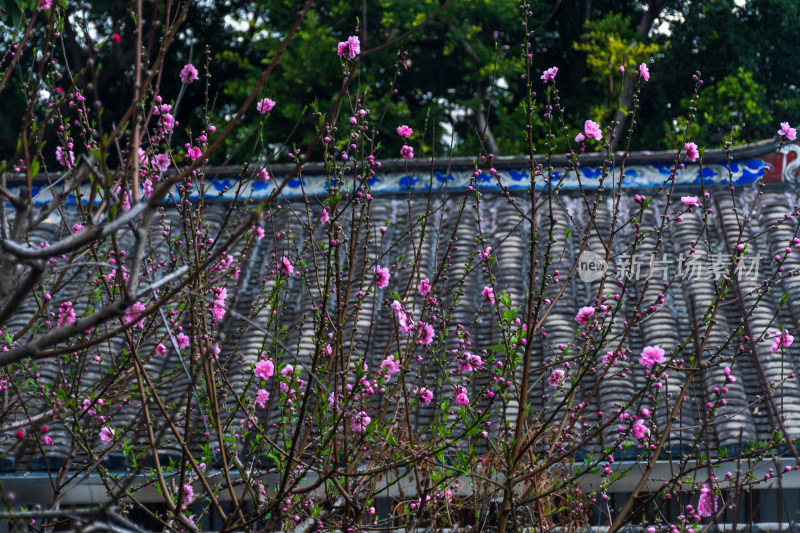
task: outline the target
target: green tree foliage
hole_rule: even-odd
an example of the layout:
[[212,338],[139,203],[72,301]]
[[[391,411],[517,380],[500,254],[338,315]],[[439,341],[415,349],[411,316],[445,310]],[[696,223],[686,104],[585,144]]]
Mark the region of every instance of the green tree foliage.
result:
[[[315,135],[313,109],[325,115],[336,103],[343,81],[343,65],[336,53],[336,42],[357,34],[363,45],[351,82],[373,113],[384,117],[382,130],[377,132],[378,156],[396,158],[402,142],[393,129],[404,123],[414,128],[416,155],[475,155],[483,147],[506,156],[525,153],[522,105],[526,89],[521,79],[523,30],[519,3],[482,0],[362,0],[328,0],[315,4],[269,80],[264,93],[278,103],[262,129],[255,108],[214,162],[270,157],[294,145],[304,149]],[[779,120],[800,124],[800,98],[794,76],[800,69],[800,56],[791,52],[800,35],[800,4],[794,0],[748,0],[742,6],[731,0],[580,0],[572,2],[531,2],[535,64],[539,72],[557,65],[559,96],[567,111],[567,134],[556,139],[556,150],[563,150],[589,117],[607,125],[619,104],[625,81],[617,69],[623,63],[630,77],[640,62],[647,62],[653,78],[642,86],[633,150],[675,147],[693,89],[692,75],[699,70],[705,83],[700,99],[700,121],[691,135],[698,143],[749,142],[772,136]],[[177,110],[180,131],[200,129],[207,100],[212,121],[219,127],[229,121],[277,50],[304,3],[297,0],[230,0],[197,2],[190,9],[173,54],[164,66],[160,92],[170,101],[181,91],[176,73],[184,63],[192,61],[203,75],[208,64],[208,100],[203,82],[189,85]],[[134,24],[130,15],[132,0],[99,0],[64,20],[63,42],[80,90],[104,105],[103,128],[112,127],[121,112],[114,105],[129,96]],[[0,108],[0,160],[11,159],[17,143],[12,134],[21,117],[9,91]],[[0,6],[4,40],[32,13],[33,2],[6,0]],[[535,128],[543,140],[536,150],[544,150],[545,84],[534,84],[538,106]],[[355,102],[341,101],[340,121],[348,120]],[[162,29],[145,24],[147,38],[157,43]],[[44,29],[33,34],[33,47],[42,45]],[[90,51],[86,41],[94,34],[100,51]],[[108,40],[112,32],[121,35],[119,44]],[[157,2],[147,9],[165,9],[165,4]]]
[[621,65],[629,72],[634,72],[642,62],[646,62],[663,48],[658,43],[646,43],[638,42],[638,36],[631,23],[630,17],[619,13],[609,13],[599,20],[587,20],[581,41],[573,43],[573,48],[577,51],[584,52],[588,74],[583,81],[598,83],[606,88],[602,104],[592,118],[599,120],[606,119],[616,106],[619,94],[619,82],[621,77],[618,69]]

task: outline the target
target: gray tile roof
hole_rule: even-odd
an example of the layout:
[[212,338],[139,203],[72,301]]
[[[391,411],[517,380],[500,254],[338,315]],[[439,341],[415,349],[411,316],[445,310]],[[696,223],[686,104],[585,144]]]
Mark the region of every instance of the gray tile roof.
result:
[[[688,452],[708,413],[705,403],[716,401],[721,386],[729,389],[711,424],[711,452],[732,451],[751,441],[767,441],[778,424],[776,405],[792,439],[800,436],[800,384],[794,374],[800,359],[800,343],[773,355],[770,341],[758,342],[754,352],[743,335],[759,337],[782,326],[795,332],[800,311],[800,279],[793,275],[800,266],[798,253],[788,254],[781,264],[773,260],[798,234],[797,215],[797,193],[788,185],[738,187],[734,194],[722,186],[711,187],[708,207],[715,209],[706,226],[699,208],[687,213],[679,195],[701,190],[689,182],[670,205],[653,189],[626,189],[619,199],[622,219],[636,215],[642,226],[617,223],[610,256],[618,269],[637,237],[671,215],[660,240],[651,232],[637,243],[640,277],[622,281],[619,269],[603,283],[612,311],[615,294],[621,294],[621,306],[601,348],[583,361],[576,356],[583,344],[574,318],[579,307],[593,305],[601,281],[564,280],[578,259],[582,235],[589,235],[586,248],[605,257],[614,215],[613,193],[598,201],[594,226],[588,214],[597,191],[588,192],[589,205],[574,190],[561,192],[538,206],[535,220],[540,229],[534,267],[536,291],[541,287],[549,218],[553,216],[549,274],[561,280],[545,284],[545,297],[555,301],[533,346],[533,383],[526,400],[541,419],[563,411],[564,394],[546,383],[551,367],[569,361],[571,377],[583,371],[575,401],[584,401],[583,420],[595,423],[601,410],[607,418],[648,380],[644,367],[634,363],[645,345],[661,345],[668,353],[696,333],[677,358],[688,361],[692,354],[712,363],[699,369],[679,412],[664,455]],[[342,276],[353,281],[371,277],[375,263],[392,267],[391,287],[377,291],[369,281],[357,315],[351,314],[345,327],[347,348],[373,370],[395,349],[390,292],[398,292],[409,309],[422,307],[411,273],[415,250],[421,277],[434,276],[438,263],[448,262],[437,283],[437,333],[450,324],[443,343],[437,339],[422,361],[411,361],[412,374],[436,385],[436,398],[451,397],[462,382],[452,352],[459,347],[455,324],[463,324],[477,353],[500,342],[496,311],[480,295],[489,275],[475,253],[491,245],[497,294],[507,290],[513,306],[522,306],[529,290],[531,199],[521,190],[513,192],[513,204],[496,190],[486,189],[477,205],[474,193],[455,189],[451,195],[386,190],[370,201],[369,224],[364,226],[353,271],[341,260]],[[303,199],[287,194],[265,226],[268,235],[282,234],[281,239],[250,240],[231,251],[240,272],[234,281],[228,272],[214,284],[228,286],[228,312],[219,330],[219,362],[229,391],[254,390],[251,369],[263,350],[301,368],[300,376],[307,380],[318,341],[309,309],[315,304],[308,289],[315,273]],[[41,395],[64,389],[59,417],[44,417],[53,442],[42,461],[39,428],[20,441],[10,431],[0,446],[5,471],[43,470],[69,460],[89,460],[89,451],[100,452],[99,422],[71,405],[69,400],[104,397],[103,414],[115,428],[131,428],[125,439],[142,446],[148,442],[141,401],[129,383],[113,380],[114,370],[131,369],[125,338],[116,334],[78,357],[61,357],[14,369],[7,392],[5,424],[48,411]],[[139,340],[140,330],[131,330],[147,369],[175,421],[183,427],[190,368],[197,345],[181,360],[165,327],[171,316],[156,314],[147,319],[147,336]],[[703,340],[703,315],[716,296],[719,278],[682,276],[680,259],[694,250],[706,273],[720,253],[729,258],[737,242],[747,242],[746,262],[760,257],[757,277],[740,276]],[[49,284],[64,274],[47,309],[57,315],[59,303],[70,299],[79,315],[94,306],[95,269],[60,269],[53,265]],[[168,251],[167,240],[179,234],[181,215],[169,206],[157,220],[147,254],[153,259]],[[671,368],[654,415],[662,428],[691,369]],[[241,212],[235,209],[229,221],[227,202],[210,203],[202,213],[208,234],[224,236]],[[193,400],[191,446],[198,455],[203,444],[218,447],[217,435],[205,435],[204,420],[211,405]],[[3,333],[30,337],[29,322],[43,300],[27,299],[3,328]],[[310,282],[296,276],[278,287],[272,263],[285,254],[311,271]],[[57,218],[28,235],[31,245],[64,237],[75,213],[67,212],[64,221]],[[163,458],[181,452],[159,417],[159,407],[150,399],[148,403]],[[485,409],[489,404],[485,388],[502,389],[489,371],[483,371],[465,385]],[[235,397],[218,390],[217,404],[235,432],[243,415]],[[599,438],[582,444],[580,453],[595,453],[613,444],[619,434],[618,423],[610,423]],[[499,438],[504,423],[515,419],[519,407],[513,399],[502,414],[492,409],[491,436]],[[419,429],[432,424],[436,402],[413,411],[410,421]],[[604,371],[606,351],[616,349],[629,321],[635,323],[621,345],[623,355]],[[632,313],[639,298],[659,309],[639,320]],[[656,195],[639,217],[636,194]],[[659,264],[648,283],[649,257],[657,244]],[[280,412],[257,410],[267,425],[277,423]],[[428,211],[426,238],[420,244],[417,222]],[[129,229],[119,235],[119,249],[129,249],[133,238]],[[123,465],[119,446],[102,458]],[[584,433],[580,423],[571,428],[572,442],[580,442]],[[374,395],[368,404],[375,410],[390,391]],[[165,359],[154,353],[159,341],[169,347]],[[89,448],[76,444],[71,432],[85,435]],[[318,220],[321,206],[311,199],[312,221]],[[280,312],[274,317],[267,300],[279,301]],[[315,238],[325,240],[324,228],[314,228]],[[352,223],[345,216],[340,221],[347,233]],[[765,286],[781,266],[784,274]],[[726,381],[726,365],[737,381]],[[642,406],[652,406],[654,401],[639,397]],[[243,442],[240,452],[247,458],[250,450]],[[787,305],[779,306],[783,293],[788,295]],[[350,307],[359,300],[351,293]],[[170,235],[161,237],[162,225]]]

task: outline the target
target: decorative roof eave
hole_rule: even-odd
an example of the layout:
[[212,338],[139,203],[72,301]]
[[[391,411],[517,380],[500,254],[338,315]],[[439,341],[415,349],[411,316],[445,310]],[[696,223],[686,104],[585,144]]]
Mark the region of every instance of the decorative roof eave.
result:
[[[473,181],[476,159],[465,157],[387,161],[369,180],[370,192],[374,194],[394,194],[462,191],[474,184],[481,190],[500,190],[499,182],[510,191],[525,191],[531,184],[530,161],[528,157],[494,157],[492,164],[498,178],[490,174],[487,163],[481,165],[481,174]],[[753,184],[767,172],[766,183],[795,183],[800,165],[800,145],[785,143],[781,149],[779,140],[771,139],[732,148],[728,151],[723,149],[706,150],[703,155],[703,165],[682,160],[685,166],[676,172],[675,185],[681,187],[724,185],[731,181],[735,185]],[[203,193],[207,200],[228,201],[266,198],[283,177],[296,169],[296,164],[277,164],[268,166],[272,179],[266,182],[252,178],[258,169],[252,166],[241,181],[242,166],[207,167]],[[668,182],[678,154],[676,150],[631,152],[626,159],[623,185],[637,190],[658,187]],[[599,185],[606,156],[602,153],[582,153],[580,157],[580,175],[567,169],[564,155],[552,155],[553,177],[551,184],[564,190],[591,189]],[[300,173],[289,182],[282,192],[288,199],[304,195],[322,197],[328,195],[325,163],[303,163]],[[36,204],[47,203],[53,196],[43,174],[34,177],[33,195]],[[609,172],[618,184],[623,152],[616,152]],[[19,192],[24,183],[20,176],[14,176],[8,181],[11,192]],[[537,176],[536,187],[543,188],[547,185],[543,178]],[[62,174],[50,174],[50,181],[55,184]],[[544,163],[546,158],[536,155],[536,164]],[[199,198],[196,189],[189,198]],[[610,175],[605,182],[612,183]]]
[[[416,158],[407,167],[421,171],[452,169],[474,169],[476,159],[472,157],[431,158]],[[748,159],[773,153],[777,151],[780,145],[777,139],[768,139],[749,144],[733,147],[730,151],[732,160]],[[645,151],[631,152],[627,159],[628,163],[636,164],[647,163],[672,164],[678,155],[675,149],[663,151]],[[529,156],[495,156],[492,163],[496,169],[529,166]],[[704,150],[703,158],[705,163],[727,162],[728,153],[725,149]],[[606,158],[605,152],[585,152],[579,156],[583,165],[602,165]],[[303,165],[303,172],[324,173],[326,164],[318,162],[310,162]],[[290,172],[297,166],[293,163],[270,165],[271,171],[278,175]],[[241,172],[241,166],[209,167],[214,172],[230,174],[237,174]],[[553,154],[552,161],[556,162],[565,161],[565,154]],[[620,162],[625,152],[619,151],[614,153],[614,161]],[[535,157],[538,163],[542,163],[546,160],[543,154],[537,153]],[[401,159],[393,166],[405,168]]]

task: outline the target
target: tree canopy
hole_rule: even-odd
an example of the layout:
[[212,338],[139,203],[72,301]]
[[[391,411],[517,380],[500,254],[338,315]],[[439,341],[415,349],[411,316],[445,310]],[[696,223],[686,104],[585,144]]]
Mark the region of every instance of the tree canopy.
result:
[[[475,155],[480,148],[503,155],[517,155],[526,152],[522,106],[526,91],[521,54],[524,35],[519,3],[482,0],[364,0],[360,2],[333,0],[315,3],[269,79],[264,95],[278,102],[263,130],[254,109],[214,162],[243,161],[256,156],[252,149],[283,158],[290,146],[305,147],[315,135],[315,108],[324,114],[335,102],[343,82],[343,65],[336,53],[337,42],[358,35],[363,50],[350,83],[368,103],[370,110],[385,117],[376,139],[387,157],[396,157],[402,142],[392,129],[405,123],[421,134],[419,155]],[[536,65],[542,70],[558,66],[557,85],[569,134],[556,139],[556,150],[568,150],[564,138],[572,138],[589,118],[605,127],[615,118],[622,123],[631,104],[633,72],[642,61],[648,65],[652,79],[639,87],[637,129],[630,149],[664,149],[677,145],[694,90],[693,74],[700,71],[704,84],[698,100],[698,121],[689,134],[700,146],[750,142],[774,135],[777,121],[800,122],[800,98],[794,78],[800,58],[787,52],[799,37],[800,5],[791,0],[649,0],[584,0],[530,4]],[[206,111],[218,125],[229,122],[290,30],[303,3],[294,0],[194,2],[164,70],[172,73],[188,62],[195,64],[206,82],[191,85],[176,108],[179,125],[199,130]],[[97,96],[103,105],[106,129],[116,123],[122,110],[115,105],[129,97],[135,26],[131,0],[104,0],[82,5],[84,9],[65,18],[60,40],[72,61],[68,68],[79,73],[77,88]],[[24,92],[31,87],[18,86],[15,97],[6,97],[0,104],[0,160],[13,158]],[[27,0],[3,0],[0,4],[5,42],[24,29],[35,3]],[[149,24],[166,6],[157,1],[146,6],[144,30],[150,43],[164,38],[161,26]],[[533,86],[538,106],[534,127],[539,126],[544,150],[546,85]],[[178,94],[181,80],[163,77],[159,88],[165,94]],[[97,58],[88,53],[87,40],[106,41]],[[41,46],[47,35],[33,31],[33,46]]]

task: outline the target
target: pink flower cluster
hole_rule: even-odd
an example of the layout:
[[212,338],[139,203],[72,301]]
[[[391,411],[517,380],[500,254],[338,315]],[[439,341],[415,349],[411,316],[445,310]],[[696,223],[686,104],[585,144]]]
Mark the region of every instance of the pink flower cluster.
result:
[[258,389],[255,401],[258,406],[263,409],[266,408],[266,403],[270,398],[269,392],[264,389]]
[[713,494],[713,491],[704,484],[701,489],[697,509],[697,514],[702,517],[711,517],[716,511],[716,498]]
[[660,346],[646,346],[641,353],[639,360],[640,364],[648,368],[652,368],[656,364],[661,364],[666,361],[665,352]]
[[176,337],[176,340],[178,344],[178,347],[181,351],[190,346],[191,342],[189,337],[183,333],[179,333]]
[[183,502],[185,507],[185,503],[191,503],[194,499],[194,492],[192,486],[188,484],[184,484],[182,488]]
[[380,289],[386,288],[389,284],[390,276],[390,272],[388,268],[381,267],[380,265],[376,265],[374,270],[376,286]]
[[794,141],[797,136],[797,132],[795,128],[790,127],[789,122],[782,122],[780,131],[778,129],[778,134],[785,137],[790,141]]
[[470,402],[467,392],[466,388],[462,387],[456,390],[455,401],[457,405],[462,406],[467,406]]
[[133,323],[133,327],[142,328],[144,323],[144,318],[141,318],[141,313],[145,310],[146,306],[142,303],[137,301],[127,310],[123,320],[128,324]]
[[357,55],[361,53],[360,39],[356,36],[351,36],[345,41],[339,42],[337,46],[337,55],[342,56],[346,56],[351,59],[354,59]]
[[272,110],[275,105],[275,101],[269,98],[263,98],[258,102],[256,107],[258,112],[263,115]]
[[[74,154],[72,150],[68,150],[57,145],[56,150],[56,158],[59,163],[63,166],[67,168],[71,168],[74,163]],[[70,148],[72,147],[70,142]]]
[[554,369],[548,378],[548,384],[553,387],[557,387],[561,385],[564,377],[564,371],[561,369]]
[[398,135],[405,138],[409,138],[413,133],[413,131],[409,126],[405,125],[402,125],[397,127],[397,131]]
[[421,280],[418,286],[418,291],[421,296],[425,297],[430,293],[432,289],[430,280],[427,278]]
[[458,359],[458,370],[465,372],[471,372],[475,370],[479,370],[483,365],[484,363],[482,359],[479,355],[470,353],[471,352],[464,352],[464,357]]
[[225,301],[227,297],[227,289],[223,287],[218,287],[214,289],[214,294],[215,294],[211,311],[213,317],[215,321],[219,321],[225,316],[226,312],[226,305]]
[[180,72],[180,79],[182,83],[188,84],[193,82],[199,79],[197,70],[191,63],[185,65]]
[[481,293],[483,297],[487,299],[488,300],[490,304],[494,305],[496,303],[494,291],[492,287],[488,286],[484,286],[484,287]]
[[650,430],[645,424],[645,420],[641,418],[634,423],[631,429],[631,433],[636,439],[641,439],[650,434]]
[[641,63],[639,66],[639,73],[641,77],[644,81],[649,81],[650,77],[650,74],[647,66],[646,63]]
[[160,172],[166,172],[169,168],[170,164],[170,160],[168,154],[159,154],[154,157],[153,163]]
[[391,305],[398,325],[399,332],[404,335],[412,335],[415,331],[419,331],[419,337],[418,344],[423,345],[431,344],[433,340],[435,332],[433,326],[429,324],[420,321],[415,326],[413,319],[409,317],[407,313],[403,310],[402,305],[398,300],[394,300]]
[[781,347],[788,347],[792,345],[794,338],[792,335],[785,331],[780,331],[782,332],[777,333],[773,341],[771,348],[771,352],[774,354],[778,352]]
[[578,324],[582,325],[586,325],[591,317],[595,314],[595,308],[586,306],[580,309],[576,315],[575,320]]
[[286,257],[282,257],[280,261],[280,270],[284,275],[289,276],[294,272],[294,268],[290,260]]
[[75,321],[76,317],[72,304],[72,302],[67,301],[60,305],[58,322],[57,323],[57,327],[61,327],[63,325],[67,325]]
[[687,159],[694,163],[699,156],[699,152],[697,144],[693,142],[685,143],[685,147],[686,155]]
[[558,67],[551,67],[543,72],[541,79],[546,83],[550,82],[554,82],[558,71]]
[[351,429],[355,432],[359,433],[363,433],[366,429],[369,424],[372,420],[365,411],[359,411],[353,418],[351,422]]
[[107,446],[112,444],[114,439],[114,430],[108,427],[109,426],[105,426],[100,429],[99,438],[102,443]]
[[420,399],[420,402],[424,405],[430,404],[433,398],[433,392],[425,387],[422,387],[416,392]]
[[432,343],[434,336],[434,330],[433,326],[427,323],[419,322],[418,325],[420,334],[419,337],[418,344],[423,345],[428,345]]
[[259,377],[265,381],[269,380],[274,374],[275,367],[273,362],[269,359],[260,359],[256,364],[254,370],[255,377]]
[[384,359],[380,365],[380,369],[385,372],[388,376],[400,372],[401,368],[400,361],[396,361],[393,355],[391,355],[386,359]]
[[584,126],[584,133],[586,138],[593,138],[597,140],[602,140],[602,132],[599,124],[591,120],[586,120]]
[[391,305],[394,311],[394,314],[398,324],[399,330],[402,334],[406,335],[410,334],[413,330],[413,321],[409,319],[407,313],[403,310],[402,305],[398,300],[394,300]]
[[143,184],[143,193],[145,198],[148,199],[152,196],[153,190],[153,184],[151,180],[146,178]]
[[699,198],[696,196],[684,196],[682,197],[681,198],[681,202],[686,205],[689,206],[694,206],[698,205]]

